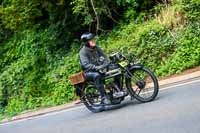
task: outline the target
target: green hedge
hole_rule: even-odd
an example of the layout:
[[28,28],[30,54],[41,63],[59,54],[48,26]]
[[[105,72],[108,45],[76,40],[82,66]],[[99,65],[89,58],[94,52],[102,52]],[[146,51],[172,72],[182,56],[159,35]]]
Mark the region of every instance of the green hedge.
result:
[[176,73],[178,73],[186,69],[194,67],[200,65],[200,37],[199,39],[200,33],[200,24],[198,23],[192,23],[194,24],[190,25],[183,30],[180,34],[180,37],[176,42],[177,47],[174,52],[160,67],[156,72],[160,75],[163,76],[170,75]]
[[0,60],[1,67],[0,72],[0,100],[3,107],[6,114],[11,115],[15,114],[24,110],[31,109],[43,106],[49,106],[61,104],[71,101],[76,98],[74,92],[74,90],[67,79],[70,74],[79,71],[78,52],[76,51],[68,53],[69,49],[63,49],[59,51],[54,51],[54,44],[58,41],[55,36],[51,34],[48,30],[44,31],[36,31],[32,32],[28,31],[24,31],[23,33],[17,34],[11,39],[3,46],[1,55]]

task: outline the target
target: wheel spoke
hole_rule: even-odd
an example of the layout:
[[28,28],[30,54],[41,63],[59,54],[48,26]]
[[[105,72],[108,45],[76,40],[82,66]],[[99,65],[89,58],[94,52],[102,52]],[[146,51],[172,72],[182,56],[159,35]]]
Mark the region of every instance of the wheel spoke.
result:
[[88,104],[89,102],[90,106],[99,106],[101,104],[101,100],[100,93],[94,86],[89,86],[85,88],[85,95],[86,93],[85,98]]
[[139,95],[141,91],[141,90],[138,86],[135,91],[136,94]]

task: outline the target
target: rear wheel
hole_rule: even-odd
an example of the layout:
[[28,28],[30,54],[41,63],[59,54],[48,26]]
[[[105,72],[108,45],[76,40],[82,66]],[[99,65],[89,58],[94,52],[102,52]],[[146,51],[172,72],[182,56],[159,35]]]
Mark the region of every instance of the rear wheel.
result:
[[128,79],[127,86],[127,87],[131,93],[131,95],[135,97],[135,98],[141,102],[149,102],[155,99],[158,94],[159,88],[158,81],[156,77],[150,69],[142,67],[143,68],[137,68],[132,70],[131,69],[132,77]]
[[95,113],[100,112],[104,110],[103,107],[101,103],[102,99],[100,93],[98,89],[96,89],[94,85],[87,85],[84,89],[83,95],[82,96],[82,100],[85,106],[91,111]]

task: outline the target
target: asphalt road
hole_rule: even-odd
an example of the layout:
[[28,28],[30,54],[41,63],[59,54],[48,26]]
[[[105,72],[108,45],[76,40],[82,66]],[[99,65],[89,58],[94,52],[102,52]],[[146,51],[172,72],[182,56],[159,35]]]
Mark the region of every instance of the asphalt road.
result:
[[0,133],[123,133],[188,133],[200,133],[200,79],[195,79],[195,80],[165,88],[161,88],[161,90],[158,97],[155,101],[147,103],[140,103],[135,100],[118,109],[106,111],[99,113],[94,114],[88,111],[85,107],[81,106],[71,109],[66,110],[59,112],[49,114],[24,120],[17,121],[0,125]]

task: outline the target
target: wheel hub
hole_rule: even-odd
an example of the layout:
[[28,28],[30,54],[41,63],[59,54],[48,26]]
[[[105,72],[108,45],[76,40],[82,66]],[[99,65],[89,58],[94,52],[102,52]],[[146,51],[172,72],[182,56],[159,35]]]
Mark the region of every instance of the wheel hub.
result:
[[141,81],[137,81],[136,84],[139,88],[140,89],[144,89],[146,85],[146,82],[143,80],[139,80]]

